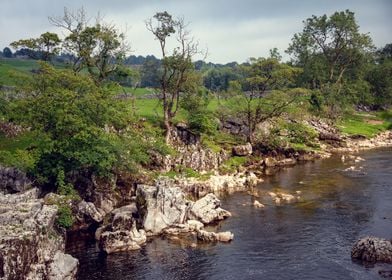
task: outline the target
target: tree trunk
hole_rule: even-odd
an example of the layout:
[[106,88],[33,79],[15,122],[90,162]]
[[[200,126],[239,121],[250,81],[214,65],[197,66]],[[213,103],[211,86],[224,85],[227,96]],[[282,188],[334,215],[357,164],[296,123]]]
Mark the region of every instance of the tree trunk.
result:
[[169,111],[168,113],[166,109],[164,112],[164,120],[165,136],[165,140],[166,144],[168,144],[170,143],[171,133],[172,128],[169,116]]

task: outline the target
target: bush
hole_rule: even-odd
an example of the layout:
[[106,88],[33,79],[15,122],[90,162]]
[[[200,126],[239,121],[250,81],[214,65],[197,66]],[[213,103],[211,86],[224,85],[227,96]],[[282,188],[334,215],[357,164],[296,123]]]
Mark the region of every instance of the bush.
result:
[[56,222],[57,225],[64,228],[68,229],[69,228],[73,225],[74,221],[74,216],[73,218],[72,210],[69,205],[65,204],[63,204],[59,206],[58,211]]

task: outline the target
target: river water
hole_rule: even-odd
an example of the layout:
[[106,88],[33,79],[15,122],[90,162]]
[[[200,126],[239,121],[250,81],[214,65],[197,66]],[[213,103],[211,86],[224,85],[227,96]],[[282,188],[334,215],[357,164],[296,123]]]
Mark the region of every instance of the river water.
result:
[[[246,193],[236,193],[222,198],[223,207],[234,215],[213,228],[220,231],[231,230],[234,234],[234,240],[227,244],[203,245],[196,248],[159,238],[150,241],[142,250],[105,256],[98,249],[94,242],[82,239],[78,242],[74,240],[68,244],[68,252],[80,260],[80,268],[79,279],[220,279],[382,279],[379,271],[392,271],[392,265],[382,264],[364,266],[351,260],[350,253],[352,245],[360,236],[371,235],[392,239],[392,149],[371,150],[359,154],[366,161],[356,162],[342,162],[340,157],[334,157],[285,169],[268,178],[255,189],[260,196],[259,201],[267,205],[264,209],[255,209],[252,204],[255,198]],[[301,198],[299,203],[274,205],[266,193],[270,191],[282,191],[294,194],[299,190]],[[353,164],[359,172],[342,171]]]

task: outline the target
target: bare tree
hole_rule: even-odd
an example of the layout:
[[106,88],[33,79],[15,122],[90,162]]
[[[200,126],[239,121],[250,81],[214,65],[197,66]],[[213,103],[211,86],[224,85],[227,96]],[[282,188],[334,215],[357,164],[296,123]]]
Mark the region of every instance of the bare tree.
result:
[[[179,109],[180,103],[180,95],[187,89],[190,75],[194,69],[192,59],[195,55],[200,53],[197,42],[191,37],[190,33],[187,29],[187,25],[182,18],[174,19],[167,11],[156,13],[156,14],[145,22],[148,30],[154,35],[155,39],[159,41],[162,57],[162,72],[160,80],[161,88],[161,101],[162,101],[166,143],[169,143],[172,130],[172,121]],[[174,35],[176,40],[176,47],[173,48],[170,55],[167,46],[168,40],[171,35]]]

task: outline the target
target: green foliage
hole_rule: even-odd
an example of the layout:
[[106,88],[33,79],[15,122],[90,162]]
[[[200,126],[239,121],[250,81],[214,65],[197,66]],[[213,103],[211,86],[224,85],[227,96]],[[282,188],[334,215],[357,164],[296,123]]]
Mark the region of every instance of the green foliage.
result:
[[209,92],[205,90],[200,90],[196,93],[190,92],[185,95],[182,100],[182,108],[187,112],[187,116],[188,122],[190,129],[197,133],[202,133],[211,135],[215,133],[217,129],[217,123],[214,116],[212,112],[208,110],[208,105],[211,99]]
[[304,28],[302,32],[294,35],[287,52],[293,56],[293,61],[294,65],[301,67],[303,71],[297,82],[299,86],[307,87],[319,91],[313,93],[311,101],[314,106],[313,109],[321,114],[335,119],[344,113],[347,107],[353,104],[371,104],[372,100],[368,84],[364,80],[364,76],[373,48],[372,41],[369,35],[360,33],[358,25],[353,12],[346,10],[347,11],[336,12],[329,16],[325,15],[319,17],[313,16],[304,21]]
[[[40,183],[54,183],[58,186],[64,183],[59,180],[59,174],[63,171],[68,181],[71,173],[86,172],[95,174],[99,176],[107,176],[115,170],[125,168],[135,170],[137,164],[146,162],[148,159],[147,150],[142,147],[144,141],[141,135],[124,130],[131,121],[129,117],[131,115],[124,101],[114,97],[115,90],[108,86],[98,87],[88,76],[75,74],[68,70],[57,70],[43,63],[39,72],[32,80],[25,80],[21,90],[24,94],[22,98],[15,100],[16,106],[12,117],[17,121],[29,127],[40,136],[34,149],[39,156],[34,170],[34,174]],[[121,129],[124,133],[118,133]]]
[[366,76],[366,80],[370,83],[373,94],[374,104],[379,107],[387,107],[392,105],[392,59],[384,58],[381,63],[375,65],[370,68]]
[[220,171],[224,173],[231,173],[236,171],[239,167],[243,165],[247,162],[247,158],[245,157],[233,156],[224,162],[219,168]]
[[[31,54],[39,53],[44,61],[50,61],[53,56],[59,53],[60,49],[59,45],[60,45],[61,41],[56,33],[46,32],[41,34],[39,38],[22,39],[11,43],[11,46],[16,49],[22,48],[26,48],[33,51]],[[31,57],[36,59],[38,57]]]
[[284,129],[288,130],[287,131],[287,137],[289,142],[295,144],[302,144],[308,146],[312,146],[314,145],[314,141],[318,134],[315,130],[308,126],[302,123],[296,122],[289,122],[284,125]]
[[58,207],[58,211],[57,215],[56,222],[57,225],[66,229],[70,228],[73,224],[75,220],[73,216],[72,210],[70,206],[66,204],[63,204]]

